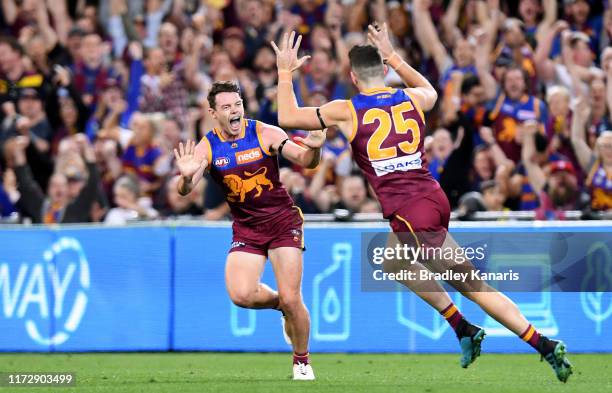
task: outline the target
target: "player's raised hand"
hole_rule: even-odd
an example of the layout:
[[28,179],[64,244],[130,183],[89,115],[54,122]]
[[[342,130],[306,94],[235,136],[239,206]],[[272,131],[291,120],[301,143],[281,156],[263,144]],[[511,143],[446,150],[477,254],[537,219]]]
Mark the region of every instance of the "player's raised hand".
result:
[[306,138],[296,137],[295,136],[294,140],[303,144],[310,148],[315,149],[321,148],[324,144],[326,139],[326,134],[324,130],[314,130],[309,132]]
[[391,43],[388,32],[386,23],[383,23],[381,26],[375,22],[368,26],[368,41],[373,45],[378,48],[379,51],[384,60],[386,60],[393,55],[394,49]]
[[178,149],[174,149],[174,154],[176,159],[176,163],[180,173],[183,177],[191,179],[198,171],[200,169],[205,168],[208,164],[207,159],[198,159],[195,154],[195,142],[190,140],[185,143],[185,145],[181,142],[179,145]]
[[295,31],[292,31],[290,34],[286,33],[283,34],[279,46],[274,42],[272,40],[271,44],[277,56],[277,65],[278,71],[289,71],[291,72],[301,67],[311,56],[304,56],[298,59],[298,53],[302,37],[300,34],[295,42]]

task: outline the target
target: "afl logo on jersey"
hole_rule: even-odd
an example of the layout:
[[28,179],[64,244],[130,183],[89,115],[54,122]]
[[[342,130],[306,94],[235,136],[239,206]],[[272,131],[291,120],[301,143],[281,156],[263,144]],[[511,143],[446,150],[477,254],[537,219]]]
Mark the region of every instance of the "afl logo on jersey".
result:
[[217,157],[219,158],[215,159],[214,164],[216,167],[220,167],[221,168],[226,166],[229,165],[230,161],[228,157],[223,156],[221,157]]

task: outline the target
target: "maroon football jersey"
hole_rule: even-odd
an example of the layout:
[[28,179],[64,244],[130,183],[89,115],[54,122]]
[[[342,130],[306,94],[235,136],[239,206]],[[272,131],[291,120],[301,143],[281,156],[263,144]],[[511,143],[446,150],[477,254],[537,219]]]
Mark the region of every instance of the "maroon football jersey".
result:
[[355,161],[376,193],[383,210],[383,215],[387,218],[411,200],[427,195],[440,187],[438,183],[431,175],[428,169],[424,154],[425,125],[423,112],[403,89],[381,88],[365,91],[351,98],[349,102],[353,115],[353,130],[350,140]]
[[214,181],[222,187],[227,201],[230,207],[233,218],[236,223],[245,224],[250,226],[263,223],[274,218],[281,210],[293,208],[293,201],[279,179],[279,169],[277,156],[273,156],[260,144],[259,135],[259,129],[262,123],[246,118],[243,125],[242,135],[238,139],[231,141],[225,140],[219,131],[215,129],[204,136],[210,145],[211,156],[210,173]]

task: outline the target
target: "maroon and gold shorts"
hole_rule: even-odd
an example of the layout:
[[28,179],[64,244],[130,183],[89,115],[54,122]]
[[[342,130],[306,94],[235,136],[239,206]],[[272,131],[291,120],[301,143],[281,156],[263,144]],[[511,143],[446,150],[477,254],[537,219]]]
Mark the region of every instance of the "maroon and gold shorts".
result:
[[254,226],[249,226],[234,222],[232,242],[229,253],[238,251],[267,256],[268,250],[280,247],[292,247],[304,250],[303,218],[301,210],[295,206],[293,208],[285,210],[275,215],[275,218],[266,223]]
[[430,194],[418,198],[412,199],[403,207],[396,211],[389,219],[391,227],[394,233],[401,233],[400,239],[413,243],[418,238],[418,245],[424,244],[430,247],[438,247],[442,245],[447,235],[450,216],[450,206],[447,198],[442,189],[440,188]]

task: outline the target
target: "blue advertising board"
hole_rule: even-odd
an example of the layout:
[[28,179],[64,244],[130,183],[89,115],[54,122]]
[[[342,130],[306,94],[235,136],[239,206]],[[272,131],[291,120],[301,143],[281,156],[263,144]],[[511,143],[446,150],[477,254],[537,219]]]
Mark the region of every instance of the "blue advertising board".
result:
[[[230,226],[167,226],[112,228],[86,227],[0,229],[0,351],[121,351],[146,350],[289,351],[282,337],[279,312],[246,310],[233,306],[226,292],[224,264],[231,239]],[[365,225],[307,225],[305,231],[307,250],[304,255],[303,295],[311,317],[311,352],[457,352],[456,338],[442,317],[409,291],[367,291],[362,288],[361,245],[363,232],[381,230]],[[612,351],[612,290],[600,292],[513,292],[508,294],[538,330],[549,336],[562,338],[573,352]],[[491,352],[530,352],[530,348],[457,292],[450,295],[470,321],[485,327],[488,334],[483,350]],[[262,280],[274,288],[275,282],[271,266],[267,263]],[[603,275],[612,274],[605,259],[601,263]],[[611,232],[609,227],[597,227],[594,232]],[[501,226],[487,229],[492,232],[509,230]],[[565,227],[563,231],[585,231],[581,228]],[[521,260],[521,251],[517,250],[516,258]],[[522,231],[535,230],[526,226]]]

